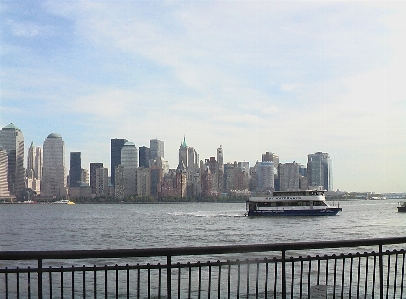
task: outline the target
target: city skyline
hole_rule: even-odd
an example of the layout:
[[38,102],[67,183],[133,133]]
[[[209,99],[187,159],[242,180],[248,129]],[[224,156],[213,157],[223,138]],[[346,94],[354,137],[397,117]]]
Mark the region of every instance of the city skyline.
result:
[[153,138],[165,141],[165,158],[173,169],[177,166],[179,145],[185,136],[188,145],[196,150],[201,159],[214,157],[220,144],[224,150],[224,163],[248,161],[253,165],[265,151],[278,154],[281,163],[296,162],[306,164],[308,154],[318,152],[329,153],[333,160],[334,188],[348,191],[405,192],[406,186],[403,171],[406,167],[406,102],[403,89],[402,75],[406,65],[405,53],[406,37],[405,28],[406,4],[381,2],[235,2],[132,2],[122,1],[117,3],[81,1],[72,3],[35,1],[31,2],[3,2],[0,14],[1,67],[0,118],[2,127],[14,123],[24,133],[26,158],[28,145],[42,146],[49,133],[60,133],[66,145],[65,153],[81,152],[82,165],[99,162],[110,168],[110,139],[124,138],[139,147],[148,146]]

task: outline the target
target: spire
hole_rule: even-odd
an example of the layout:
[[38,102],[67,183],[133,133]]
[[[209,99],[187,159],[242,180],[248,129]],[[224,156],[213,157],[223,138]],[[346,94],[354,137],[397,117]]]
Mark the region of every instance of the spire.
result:
[[184,137],[182,144],[181,142],[181,147],[187,147],[187,145],[185,139],[185,134]]

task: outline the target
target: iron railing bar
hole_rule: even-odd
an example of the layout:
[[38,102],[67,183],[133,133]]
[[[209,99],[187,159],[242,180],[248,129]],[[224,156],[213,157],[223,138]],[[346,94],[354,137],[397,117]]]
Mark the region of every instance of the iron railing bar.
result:
[[[93,265],[95,266],[73,266],[70,268],[63,268],[59,269],[55,268],[32,268],[0,269],[0,273],[25,273],[32,272],[30,273],[47,272],[62,272],[83,271],[81,270],[90,271],[104,271],[107,266],[107,270],[115,270],[117,265],[109,265],[99,266]],[[337,255],[334,254],[330,255],[318,256],[296,257],[289,257],[295,262],[302,261],[317,261],[328,260],[333,258]],[[143,265],[129,265],[130,270],[141,268],[142,269],[158,269],[161,267],[159,263],[157,264],[150,264],[149,266]],[[173,264],[171,268],[187,268],[190,266],[198,266],[197,262],[195,263],[185,263]],[[397,252],[403,253],[404,249],[398,250],[382,252],[382,256],[387,256]],[[369,257],[373,255],[378,255],[380,254],[373,251],[360,254],[361,257]],[[248,259],[243,261],[238,261],[241,264],[254,263],[258,259]],[[237,261],[225,261],[221,262],[220,260],[220,265],[227,265],[230,263],[234,265],[237,265]],[[351,253],[347,254],[342,254],[337,258],[341,259],[351,257]],[[127,265],[118,265],[118,270],[127,270]],[[258,260],[262,263],[269,263],[269,259],[268,262],[265,257],[263,260]],[[274,258],[270,261],[282,261],[282,259]],[[199,263],[199,265],[204,266],[206,263]]]
[[[127,299],[131,298],[130,297],[130,271],[128,263],[126,266],[126,287]],[[160,269],[159,271],[161,271]]]
[[387,274],[386,291],[386,299],[389,299],[389,292],[390,276],[390,267],[391,269],[390,255],[388,255],[387,260]]
[[308,294],[310,294],[311,278],[311,268],[312,264],[311,266],[312,261],[310,259],[308,266],[309,264],[308,269],[309,269],[308,272]]
[[302,298],[303,288],[303,284],[302,286],[303,280],[303,266],[304,264],[302,259],[300,262],[300,284],[299,282],[300,288],[300,298]]
[[368,275],[369,263],[369,259],[367,256],[366,260],[365,271],[365,287],[364,291],[365,295],[364,299],[368,298],[367,297],[368,283]]
[[[349,299],[351,299],[352,295],[352,288],[353,272],[353,255],[351,255],[350,258],[350,265],[349,282]],[[344,282],[343,283],[344,285]]]
[[167,256],[175,256],[223,254],[257,252],[298,250],[336,248],[350,248],[364,246],[380,246],[392,244],[399,244],[406,243],[406,237],[395,237],[393,238],[361,239],[357,240],[330,241],[286,243],[266,244],[240,245],[197,247],[181,247],[159,248],[131,249],[95,250],[73,250],[51,251],[0,251],[0,260],[27,260],[50,259],[75,259],[98,258],[113,258],[136,257]]
[[264,284],[265,292],[265,299],[267,299],[268,288],[268,284],[269,268],[269,263],[267,259],[265,258],[266,259],[265,270],[265,286]]
[[248,299],[249,295],[249,289],[250,281],[249,279],[250,275],[249,270],[250,272],[250,263],[247,263],[246,278],[246,293],[247,299]]
[[382,246],[383,248],[382,244],[379,244],[379,271],[380,289],[380,298],[383,299],[383,295],[384,289],[383,291],[384,286],[383,283],[384,279],[383,274],[383,256],[382,251],[383,253]]
[[120,298],[119,297],[119,273],[118,266],[117,264],[115,265],[116,271],[115,270],[116,277],[115,275],[116,281],[116,299]]
[[74,299],[75,289],[74,280],[75,282],[74,277],[75,271],[72,271],[71,276],[72,288],[71,286],[72,294],[72,299]]
[[218,298],[221,298],[221,264],[219,260],[217,261],[218,269]]
[[[5,289],[6,299],[8,299],[8,293],[9,295],[8,286],[8,272],[5,272]],[[6,269],[7,271],[7,266]]]
[[359,252],[357,252],[356,255],[358,258],[358,265],[357,282],[357,299],[361,298],[360,297],[360,285],[361,269],[361,260]]
[[[171,266],[172,262],[171,261],[172,255],[168,254],[167,257],[167,266],[166,264],[167,272],[167,298],[170,299],[171,299],[171,293],[172,295],[171,287],[171,283],[172,279],[171,274],[172,270]],[[139,296],[139,291],[138,294]]]
[[[82,275],[82,285],[83,283],[82,290],[82,294],[84,299],[86,298],[86,271],[83,270]],[[85,267],[83,264],[83,268]]]
[[[181,269],[182,268],[178,267],[178,299],[182,298],[181,297]],[[179,265],[179,262],[178,263]]]
[[341,288],[341,298],[344,298],[344,290],[345,282],[344,284],[345,278],[345,263],[346,259],[344,258],[342,261],[342,276],[341,285],[342,283]]
[[396,254],[395,257],[395,261],[394,278],[394,283],[393,298],[395,299],[396,291],[397,282],[398,268],[398,254]]
[[237,299],[239,298],[240,282],[240,264],[238,264],[237,267]]
[[404,297],[403,296],[403,290],[405,279],[405,251],[403,251],[402,258],[403,262],[402,263],[402,269],[401,273],[402,271],[401,278],[402,278],[401,283],[401,287],[400,298]]

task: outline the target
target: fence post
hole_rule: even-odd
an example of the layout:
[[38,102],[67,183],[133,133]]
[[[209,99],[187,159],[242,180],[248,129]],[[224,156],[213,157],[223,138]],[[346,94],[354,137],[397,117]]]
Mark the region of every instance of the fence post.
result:
[[167,257],[167,298],[170,299],[171,299],[171,257],[169,254]]
[[380,298],[384,298],[383,295],[384,287],[383,283],[384,279],[383,270],[383,253],[382,244],[380,244],[379,247],[379,267],[380,291]]
[[285,299],[286,299],[286,264],[286,251],[284,248],[282,251],[282,298]]
[[42,272],[43,274],[42,267],[42,259],[38,259],[38,299],[42,299]]

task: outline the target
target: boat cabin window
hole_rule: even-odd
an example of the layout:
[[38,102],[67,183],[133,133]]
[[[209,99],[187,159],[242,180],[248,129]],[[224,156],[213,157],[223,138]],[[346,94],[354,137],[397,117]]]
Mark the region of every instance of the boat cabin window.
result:
[[326,206],[326,203],[322,201],[313,201],[313,206]]

